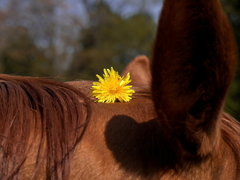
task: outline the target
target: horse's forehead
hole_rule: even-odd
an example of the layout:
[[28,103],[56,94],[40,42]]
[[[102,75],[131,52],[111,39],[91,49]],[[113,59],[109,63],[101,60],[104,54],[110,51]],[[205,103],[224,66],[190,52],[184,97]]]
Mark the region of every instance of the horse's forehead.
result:
[[66,82],[69,84],[73,86],[82,92],[88,97],[92,99],[92,106],[93,118],[101,119],[105,121],[110,119],[115,116],[124,116],[132,118],[138,122],[144,122],[156,117],[153,103],[149,96],[144,98],[139,97],[136,99],[134,99],[129,102],[125,102],[121,103],[122,102],[110,103],[100,103],[94,102],[94,98],[92,96],[91,88],[93,81],[85,81],[81,80],[83,81],[78,81]]
[[133,99],[132,101],[125,103],[124,101],[123,103],[119,102],[115,103],[95,103],[93,104],[93,108],[94,116],[108,120],[112,118],[117,116],[128,117],[133,119],[137,122],[142,123],[140,122],[145,122],[152,119],[156,118],[154,107],[152,100],[148,99]]
[[81,80],[79,81],[73,81],[65,82],[68,84],[74,87],[83,93],[88,97],[91,98],[92,96],[91,88],[92,86],[93,81],[89,81]]
[[80,80],[78,81],[74,81],[64,82],[66,83],[73,86],[77,88],[86,87],[91,87],[93,82],[94,81]]

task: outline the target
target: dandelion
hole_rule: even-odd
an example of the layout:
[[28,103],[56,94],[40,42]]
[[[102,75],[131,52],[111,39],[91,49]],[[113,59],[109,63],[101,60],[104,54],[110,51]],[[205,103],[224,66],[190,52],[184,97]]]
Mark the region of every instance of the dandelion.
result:
[[131,82],[130,77],[130,73],[129,73],[124,77],[119,76],[117,71],[115,71],[111,66],[111,70],[107,69],[104,69],[103,79],[101,76],[97,75],[99,82],[93,82],[92,91],[93,96],[97,98],[97,102],[108,103],[113,103],[117,100],[121,102],[127,102],[131,100],[132,98],[130,97],[135,91],[131,89],[132,85],[126,85]]

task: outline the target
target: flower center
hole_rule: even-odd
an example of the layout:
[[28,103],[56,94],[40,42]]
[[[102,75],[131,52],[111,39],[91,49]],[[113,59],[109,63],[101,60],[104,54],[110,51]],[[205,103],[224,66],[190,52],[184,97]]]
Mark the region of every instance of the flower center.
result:
[[117,93],[119,89],[116,87],[112,87],[109,89],[109,93],[114,94],[116,94]]

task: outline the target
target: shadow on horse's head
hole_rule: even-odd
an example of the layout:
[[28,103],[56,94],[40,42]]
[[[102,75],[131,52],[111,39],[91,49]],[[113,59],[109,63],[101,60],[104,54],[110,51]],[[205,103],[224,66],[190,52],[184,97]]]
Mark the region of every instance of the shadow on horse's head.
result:
[[211,180],[240,179],[239,163],[240,155],[240,126],[233,118],[223,112],[224,101],[227,90],[234,75],[236,60],[236,47],[232,30],[222,10],[220,3],[216,0],[181,0],[175,1],[165,0],[161,16],[159,22],[152,60],[149,62],[146,56],[139,56],[128,65],[122,74],[131,73],[133,88],[136,92],[130,102],[122,103],[95,103],[91,91],[92,82],[84,81],[61,83],[45,79],[25,77],[17,77],[5,75],[0,75],[0,146],[0,179],[110,179],[140,179]]

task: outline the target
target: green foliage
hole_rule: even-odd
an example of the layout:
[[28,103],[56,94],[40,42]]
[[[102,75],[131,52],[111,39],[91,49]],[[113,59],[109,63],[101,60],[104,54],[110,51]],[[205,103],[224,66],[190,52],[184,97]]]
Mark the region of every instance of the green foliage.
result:
[[[238,120],[240,120],[240,65],[238,62],[238,67],[237,69],[236,76],[231,86],[227,97],[225,109],[229,113],[233,116]],[[238,46],[239,48],[240,46],[240,1],[238,0],[221,0],[221,1],[223,8],[227,15],[231,23],[234,30]],[[240,50],[238,47],[238,50],[238,51],[240,55]]]
[[152,19],[146,14],[136,14],[130,17],[126,18],[121,17],[119,14],[115,13],[111,10],[107,4],[102,2],[98,4],[95,12],[93,13],[91,17],[89,26],[86,28],[81,30],[81,36],[79,44],[79,50],[74,54],[74,58],[73,63],[69,71],[73,78],[75,72],[75,78],[86,79],[96,79],[95,74],[102,74],[103,68],[109,68],[112,66],[120,72],[135,56],[144,54],[149,55],[154,37],[155,27],[156,26]]
[[4,48],[0,53],[0,69],[1,73],[12,74],[22,75],[35,76],[47,76],[51,75],[52,68],[51,61],[49,61],[45,55],[39,50],[38,49],[30,37],[27,30],[22,27],[18,27],[14,29],[14,33],[10,35],[12,36],[7,37],[7,41],[6,39],[7,44],[5,44]]

